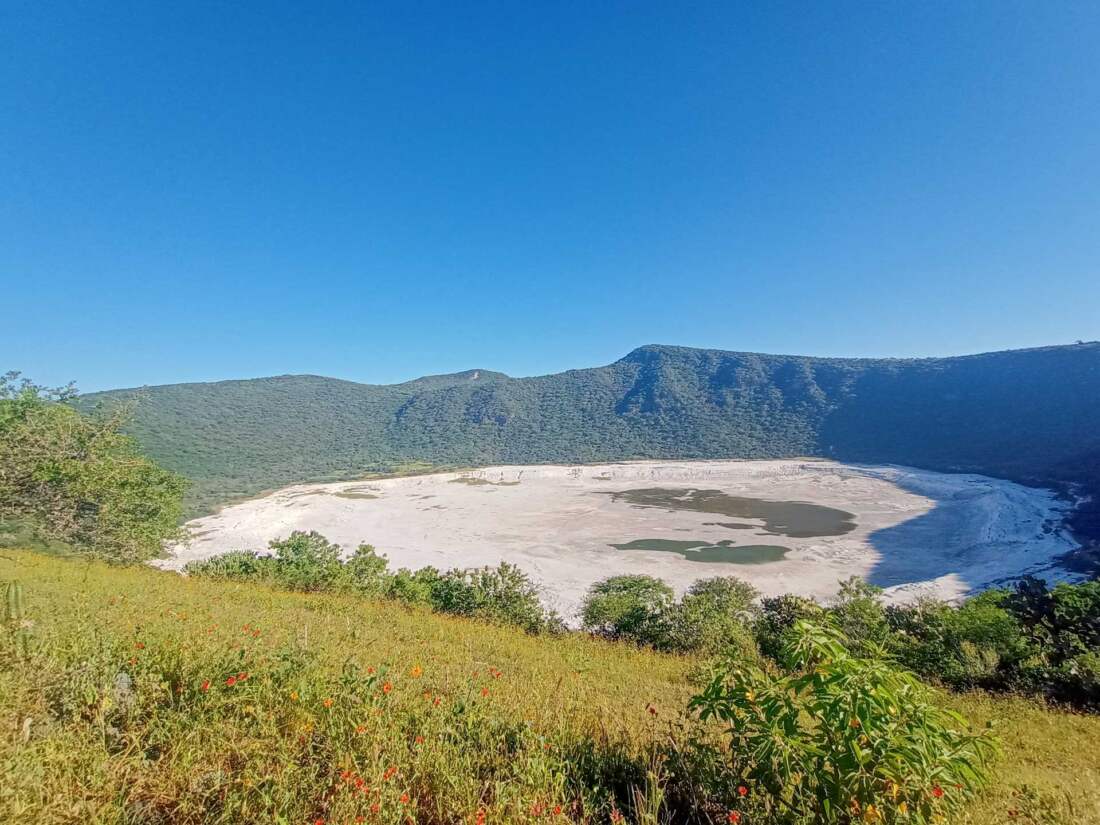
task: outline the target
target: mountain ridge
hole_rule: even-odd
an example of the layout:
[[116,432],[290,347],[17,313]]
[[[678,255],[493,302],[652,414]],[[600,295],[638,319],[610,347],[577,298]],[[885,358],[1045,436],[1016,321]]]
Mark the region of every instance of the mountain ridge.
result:
[[379,385],[308,375],[169,385],[92,393],[77,400],[84,407],[136,400],[130,431],[155,460],[193,479],[192,512],[199,512],[230,499],[297,482],[350,478],[414,463],[473,466],[500,463],[557,463],[631,459],[780,458],[806,454],[846,461],[897,463],[937,470],[977,472],[1035,484],[1081,485],[1100,494],[1100,473],[1092,456],[1100,455],[1100,342],[954,356],[910,359],[790,356],[659,345],[640,346],[612,364],[522,378],[479,369]]

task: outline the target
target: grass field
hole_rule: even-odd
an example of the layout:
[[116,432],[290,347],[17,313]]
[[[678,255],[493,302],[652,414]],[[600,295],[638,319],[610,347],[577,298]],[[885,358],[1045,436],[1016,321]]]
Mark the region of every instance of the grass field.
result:
[[[303,595],[185,578],[148,569],[122,569],[5,549],[0,556],[0,579],[22,582],[26,618],[8,625],[0,664],[0,823],[354,823],[607,822],[614,813],[612,794],[631,822],[647,816],[646,804],[631,810],[632,789],[657,796],[666,769],[653,756],[683,736],[683,713],[700,663],[581,637],[536,638],[511,630],[346,597]],[[961,823],[1100,823],[1100,718],[1058,712],[1018,698],[944,697],[977,722],[994,721],[1005,748],[994,785]],[[31,634],[30,655],[15,655],[15,633]]]

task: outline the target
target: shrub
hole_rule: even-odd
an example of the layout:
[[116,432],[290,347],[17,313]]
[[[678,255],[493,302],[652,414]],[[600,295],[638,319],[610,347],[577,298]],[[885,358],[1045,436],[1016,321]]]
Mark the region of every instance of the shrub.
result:
[[75,393],[71,387],[52,391],[18,379],[18,372],[0,376],[0,520],[30,524],[47,540],[62,542],[78,552],[116,562],[133,563],[161,555],[163,542],[177,535],[185,483],[182,478],[159,467],[139,453],[134,441],[121,433],[126,410],[106,418],[83,415],[67,403]]
[[673,591],[666,583],[653,577],[642,575],[622,575],[608,578],[593,585],[583,601],[581,618],[584,629],[610,639],[628,640],[640,644],[659,646],[666,640],[666,619],[673,602]]
[[435,567],[427,566],[413,571],[406,568],[400,569],[388,580],[386,596],[409,604],[418,604],[431,605],[433,591],[441,576],[440,572]]
[[1018,622],[1002,605],[1008,593],[1001,591],[987,591],[955,607],[936,600],[925,600],[909,606],[892,606],[886,610],[886,617],[893,633],[889,643],[890,649],[904,665],[927,677],[957,689],[980,687],[991,689],[1005,688],[1014,681],[1013,675],[1031,650]]
[[885,609],[881,601],[882,588],[872,585],[858,577],[854,576],[840,582],[839,591],[833,602],[830,614],[844,636],[853,653],[860,655],[886,643],[890,635],[890,628],[886,619]]
[[754,634],[761,653],[775,661],[779,660],[797,621],[806,620],[817,622],[824,621],[827,614],[825,609],[812,599],[789,594],[776,597],[763,598],[760,605],[760,613],[754,628]]
[[1017,618],[1034,651],[1034,660],[1021,667],[1019,680],[1037,689],[1044,689],[1053,699],[1085,706],[1100,706],[1100,691],[1097,687],[1095,661],[1100,652],[1100,582],[1095,581],[1075,585],[1063,583],[1051,589],[1040,579],[1025,577],[1004,600],[1004,607]]
[[514,625],[533,633],[561,626],[555,614],[543,608],[538,589],[526,574],[516,566],[502,562],[498,567],[485,567],[469,570],[451,570],[438,577],[431,590],[431,604],[437,612],[487,619],[498,623]]
[[270,582],[275,578],[274,559],[269,556],[260,556],[254,552],[241,550],[228,552],[205,559],[188,562],[183,569],[185,574],[223,580],[259,582]]
[[384,555],[378,554],[374,547],[368,544],[360,544],[350,558],[344,561],[340,581],[343,588],[365,596],[379,597],[385,594],[389,586],[388,560]]
[[718,577],[698,581],[689,588],[680,601],[669,613],[666,646],[672,650],[687,652],[693,651],[717,653],[727,649],[755,655],[756,651],[750,628],[757,612],[756,601],[759,595],[757,590],[749,584],[734,577]]
[[333,589],[343,577],[342,552],[339,546],[331,543],[322,535],[314,531],[309,532],[295,531],[285,539],[271,541],[268,546],[273,552],[277,563],[274,568],[278,582],[289,589],[305,591],[317,591]]
[[990,735],[966,733],[962,717],[936,706],[929,691],[913,675],[886,662],[883,650],[869,659],[851,655],[837,629],[798,620],[781,654],[787,673],[775,677],[761,668],[740,663],[720,668],[706,688],[692,700],[691,707],[704,720],[715,719],[725,724],[733,770],[746,792],[734,805],[761,808],[782,821],[802,823],[898,822],[917,823],[944,821],[986,783],[995,745]]

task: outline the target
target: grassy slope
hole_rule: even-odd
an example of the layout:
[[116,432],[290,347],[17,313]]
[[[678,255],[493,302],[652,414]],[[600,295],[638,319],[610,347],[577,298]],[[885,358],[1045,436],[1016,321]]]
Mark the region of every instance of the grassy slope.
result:
[[[640,348],[612,365],[520,379],[482,371],[381,386],[305,376],[152,387],[141,392],[132,431],[155,461],[193,480],[192,513],[228,500],[300,481],[346,478],[414,461],[451,465],[595,461],[637,458],[779,457],[809,455],[980,472],[1022,480],[1100,482],[1095,456],[1100,455],[1100,433],[1094,425],[1100,404],[1100,343],[939,359],[825,359],[653,346]],[[81,404],[114,403],[135,397],[135,391],[116,391],[85,396]]]
[[[151,570],[125,570],[7,550],[0,560],[0,579],[20,579],[42,653],[28,666],[0,669],[0,821],[45,823],[272,821],[271,810],[284,811],[286,822],[353,822],[357,814],[375,822],[399,822],[413,809],[421,822],[472,822],[483,806],[489,823],[581,819],[565,783],[586,778],[628,777],[642,762],[647,746],[664,737],[691,693],[692,661],[581,638],[541,639],[504,629],[340,597],[286,594],[255,587],[189,580]],[[1007,822],[1100,823],[1100,719],[1051,711],[1021,700],[972,697],[948,699],[979,721],[996,720],[1007,748],[996,785],[966,820],[977,825]],[[333,681],[347,658],[363,666],[388,667],[393,693],[374,691],[364,707]],[[350,793],[337,774],[348,766],[364,776],[372,796]],[[135,675],[135,698],[119,696],[113,680],[121,669]],[[239,668],[251,672],[248,682],[228,689],[223,678]],[[278,652],[294,649],[294,662],[317,656],[291,673]],[[563,804],[563,814],[531,816],[532,806]],[[206,678],[214,683],[207,693],[197,687]],[[397,771],[390,780],[380,778],[391,765]],[[1025,783],[1036,790],[1015,797]]]

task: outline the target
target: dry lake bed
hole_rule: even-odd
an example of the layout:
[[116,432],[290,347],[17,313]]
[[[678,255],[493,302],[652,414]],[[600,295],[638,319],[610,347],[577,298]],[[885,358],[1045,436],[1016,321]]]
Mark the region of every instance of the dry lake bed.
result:
[[771,460],[763,461],[650,461],[578,466],[499,466],[476,470],[376,480],[294,486],[232,506],[188,524],[191,539],[172,548],[167,568],[235,549],[264,550],[268,542],[297,530],[315,530],[349,550],[368,542],[389,558],[392,567],[472,567],[508,561],[525,570],[542,588],[545,600],[571,619],[590,584],[613,574],[640,573],[662,578],[680,592],[699,578],[735,574],[769,595],[790,592],[826,599],[836,592],[838,580],[857,574],[886,588],[888,600],[907,600],[926,594],[952,599],[1029,571],[1054,579],[1068,578],[1056,559],[1078,546],[1060,524],[1069,505],[1050,492],[979,475],[939,473],[897,466],[848,465],[822,460]]

